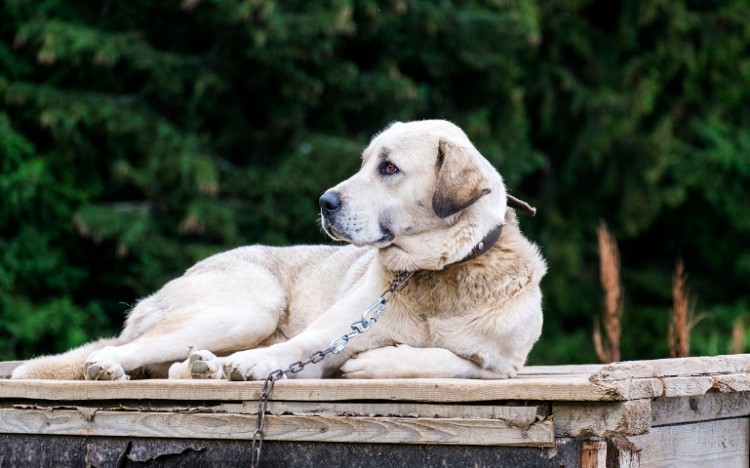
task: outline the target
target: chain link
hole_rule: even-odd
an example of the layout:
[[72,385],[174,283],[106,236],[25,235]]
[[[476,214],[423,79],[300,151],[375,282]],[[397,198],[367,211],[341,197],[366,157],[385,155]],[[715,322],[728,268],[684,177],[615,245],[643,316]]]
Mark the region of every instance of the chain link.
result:
[[364,311],[361,319],[350,324],[351,331],[347,332],[332,340],[328,348],[314,352],[307,359],[294,362],[284,369],[277,369],[270,372],[266,378],[260,392],[258,403],[256,427],[253,433],[251,468],[257,468],[260,462],[262,446],[264,438],[263,430],[267,404],[274,386],[275,382],[285,377],[289,373],[295,374],[300,372],[309,364],[316,364],[322,361],[330,354],[340,354],[348,345],[350,340],[367,331],[375,324],[384,310],[387,303],[391,301],[404,284],[413,276],[414,272],[403,272],[398,272],[388,288],[369,306]]

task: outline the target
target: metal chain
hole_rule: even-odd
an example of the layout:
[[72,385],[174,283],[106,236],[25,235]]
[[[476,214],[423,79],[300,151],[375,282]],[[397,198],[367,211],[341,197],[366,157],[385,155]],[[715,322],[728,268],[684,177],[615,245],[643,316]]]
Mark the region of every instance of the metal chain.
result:
[[387,303],[391,301],[404,284],[413,276],[414,272],[401,271],[397,273],[390,285],[362,314],[361,319],[350,324],[351,331],[345,333],[332,340],[328,348],[314,352],[307,359],[294,362],[286,368],[271,371],[266,378],[260,392],[258,403],[256,427],[253,433],[251,468],[257,468],[260,462],[262,445],[264,438],[263,430],[267,404],[276,381],[285,377],[287,373],[295,374],[300,372],[309,364],[316,364],[322,361],[330,354],[340,354],[348,345],[350,340],[367,331],[377,322]]

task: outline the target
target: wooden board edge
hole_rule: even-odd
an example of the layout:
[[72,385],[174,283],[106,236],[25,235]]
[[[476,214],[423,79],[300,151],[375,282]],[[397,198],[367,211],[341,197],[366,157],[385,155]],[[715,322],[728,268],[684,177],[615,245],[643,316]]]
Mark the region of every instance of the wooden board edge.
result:
[[[508,424],[504,420],[366,417],[269,415],[265,419],[265,440],[325,442],[404,444],[427,444],[552,447],[555,442],[552,419],[537,421],[525,429]],[[14,409],[0,409],[0,433],[134,437],[251,440],[256,426],[256,416],[231,414],[100,411],[90,413],[67,409],[56,410]]]
[[674,398],[658,398],[652,401],[652,427],[660,426],[690,423],[750,416],[750,393],[722,393],[716,392],[702,395],[678,397]]
[[743,417],[654,427],[646,434],[628,437],[629,441],[636,447],[639,452],[641,466],[709,467],[748,467],[748,454],[750,450],[750,418]]
[[590,376],[591,382],[609,382],[629,379],[671,377],[705,376],[717,374],[744,373],[750,372],[750,354],[740,354],[736,355],[706,356],[700,357],[678,358],[638,361],[627,361],[610,364],[604,366]]
[[[358,400],[403,401],[447,403],[515,400],[530,401],[574,401],[623,400],[653,396],[652,382],[638,382],[634,385],[594,385],[584,377],[559,379],[552,376],[548,378],[496,380],[444,379],[367,379],[357,380],[335,379],[311,380],[290,380],[277,382],[271,396],[271,400],[296,401],[347,401]],[[238,382],[199,380],[192,381],[160,380],[96,381],[6,380],[0,381],[0,399],[21,399],[51,401],[118,400],[179,400],[252,401],[258,398],[262,382]]]
[[639,435],[648,432],[652,424],[651,399],[638,400],[621,402],[556,402],[551,405],[556,437],[605,437]]

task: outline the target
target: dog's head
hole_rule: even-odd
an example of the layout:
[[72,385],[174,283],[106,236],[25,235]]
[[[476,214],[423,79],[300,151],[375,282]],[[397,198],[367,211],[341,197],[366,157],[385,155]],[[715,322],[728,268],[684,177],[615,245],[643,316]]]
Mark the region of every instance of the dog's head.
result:
[[438,120],[428,120],[405,123],[395,123],[374,137],[364,152],[361,169],[353,176],[325,192],[320,199],[322,227],[333,238],[361,246],[369,245],[379,248],[384,265],[394,270],[440,269],[465,257],[477,243],[492,229],[503,222],[507,203],[506,193],[502,178],[492,166],[476,149],[462,130],[450,122]]

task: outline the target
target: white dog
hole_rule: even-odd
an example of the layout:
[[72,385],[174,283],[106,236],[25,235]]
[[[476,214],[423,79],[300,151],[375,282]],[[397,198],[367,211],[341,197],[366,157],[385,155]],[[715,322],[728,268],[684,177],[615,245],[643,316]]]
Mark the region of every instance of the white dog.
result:
[[36,358],[15,369],[12,378],[87,379],[122,379],[142,377],[264,379],[271,372],[328,347],[389,285],[398,271],[417,272],[394,297],[375,326],[352,341],[346,350],[289,377],[315,378],[338,375],[351,378],[430,377],[503,378],[515,376],[541,332],[542,320],[540,282],[547,268],[537,248],[521,234],[512,206],[523,207],[523,203],[507,195],[502,178],[457,126],[445,121],[432,120],[393,124],[373,138],[363,154],[361,170],[320,197],[322,226],[332,238],[352,244],[347,246],[241,247],[206,259],[134,306],[119,337],[94,342],[60,355]]

